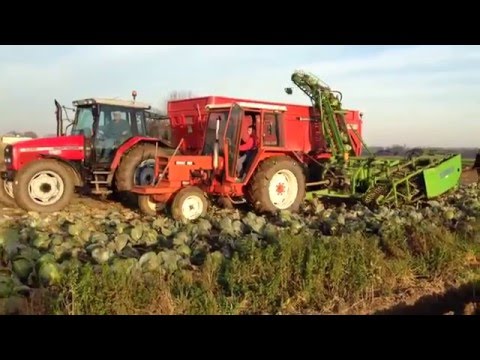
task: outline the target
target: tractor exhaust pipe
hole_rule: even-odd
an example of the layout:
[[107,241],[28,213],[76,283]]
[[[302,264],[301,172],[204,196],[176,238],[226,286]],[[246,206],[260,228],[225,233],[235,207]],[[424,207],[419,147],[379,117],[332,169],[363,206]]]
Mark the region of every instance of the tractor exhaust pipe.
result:
[[220,117],[217,118],[216,128],[216,132],[214,148],[213,155],[213,170],[217,170],[218,169],[219,161],[219,133],[220,121]]
[[56,114],[57,135],[58,137],[63,136],[63,121],[62,108],[59,102],[55,99],[55,104],[56,110],[55,114]]

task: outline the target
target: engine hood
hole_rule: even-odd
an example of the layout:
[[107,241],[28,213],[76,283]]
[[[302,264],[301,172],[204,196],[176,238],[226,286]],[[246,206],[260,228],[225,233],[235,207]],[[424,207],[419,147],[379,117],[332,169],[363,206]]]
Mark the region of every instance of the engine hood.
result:
[[37,161],[46,158],[56,158],[67,162],[74,161],[84,161],[85,151],[84,145],[86,141],[82,135],[76,135],[74,136],[51,137],[45,138],[40,138],[22,141],[16,143],[11,145],[11,150],[9,154],[10,159],[7,164],[7,158],[6,161],[6,165],[9,170],[18,170],[33,161]]
[[84,144],[84,137],[80,135],[73,136],[49,137],[32,139],[28,140],[20,141],[16,143],[12,144],[12,148],[13,152],[31,152],[48,153],[51,151],[82,151]]

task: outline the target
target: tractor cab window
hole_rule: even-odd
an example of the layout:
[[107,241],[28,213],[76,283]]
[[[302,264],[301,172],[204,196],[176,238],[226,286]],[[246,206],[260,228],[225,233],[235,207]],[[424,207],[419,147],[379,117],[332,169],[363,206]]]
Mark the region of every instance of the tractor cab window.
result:
[[72,129],[71,134],[74,135],[83,135],[87,137],[91,137],[93,132],[93,128],[94,120],[92,108],[88,107],[83,108],[79,107],[76,112],[76,120]]
[[236,104],[232,107],[229,119],[225,137],[228,142],[228,176],[236,177],[237,160],[238,156],[238,150],[237,146],[239,139],[243,116],[244,111],[241,107]]
[[132,129],[136,129],[136,119],[133,112],[129,109],[113,106],[101,105],[98,122],[97,134],[95,144],[97,162],[102,164],[105,163],[107,164],[111,162],[117,148],[134,135]]
[[238,178],[243,178],[248,171],[253,160],[257,152],[258,141],[257,132],[260,116],[260,112],[254,111],[245,111],[241,125],[240,143],[238,150],[238,157],[236,161],[236,173]]
[[172,139],[171,126],[170,119],[148,119],[147,122],[147,136],[162,139],[163,141],[170,142]]
[[138,111],[135,113],[136,123],[136,130],[138,135],[141,136],[147,136],[148,132],[147,131],[145,117],[145,113],[142,111]]
[[205,141],[203,150],[201,154],[208,155],[212,155],[216,138],[216,131],[217,119],[220,119],[219,134],[219,153],[223,155],[223,149],[224,135],[226,123],[229,115],[229,110],[212,112],[208,116],[207,127],[205,137]]
[[264,119],[263,144],[266,146],[281,146],[280,126],[281,118],[282,114],[278,113],[264,113]]
[[129,110],[107,106],[103,106],[100,112],[98,128],[100,133],[106,138],[115,140],[123,142],[128,138],[132,136],[132,123],[131,114]]

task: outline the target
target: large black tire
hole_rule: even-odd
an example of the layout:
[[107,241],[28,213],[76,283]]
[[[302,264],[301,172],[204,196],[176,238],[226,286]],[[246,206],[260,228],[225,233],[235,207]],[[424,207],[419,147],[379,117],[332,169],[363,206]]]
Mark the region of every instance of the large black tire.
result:
[[[180,189],[175,195],[171,205],[171,213],[173,218],[178,221],[188,222],[189,221],[195,220],[206,215],[208,210],[208,202],[203,192],[200,188],[193,186]],[[184,211],[185,209],[184,205],[191,205],[187,211]]]
[[[156,148],[155,144],[147,143],[149,144],[142,144],[135,147],[122,157],[121,161],[116,171],[114,181],[115,189],[121,201],[130,206],[138,205],[138,196],[137,196],[129,191],[136,185],[138,185],[135,180],[135,174],[138,167],[146,160],[155,160]],[[159,146],[157,150],[157,156],[163,155],[167,157],[167,153]],[[143,180],[149,181],[151,179],[147,177]]]
[[[46,160],[35,161],[28,164],[19,171],[16,175],[13,184],[13,193],[15,200],[19,207],[25,210],[45,213],[61,211],[70,204],[75,192],[75,183],[71,172],[66,165],[52,159],[44,159]],[[54,202],[48,203],[44,202],[43,204],[38,201],[39,195],[49,191],[57,185],[61,186]],[[51,180],[35,179],[42,171],[50,173],[45,178]],[[31,181],[35,181],[35,185],[30,183]],[[52,182],[59,181],[56,185]],[[37,201],[33,200],[37,197]]]
[[[287,156],[271,157],[260,163],[252,178],[247,186],[247,197],[256,212],[261,213],[276,213],[280,210],[287,210],[293,212],[298,211],[305,197],[306,177],[303,168],[299,162]],[[285,192],[285,196],[281,195]]]
[[8,207],[12,208],[17,207],[12,191],[13,191],[13,182],[8,182],[2,179],[0,179],[0,204],[2,204]]

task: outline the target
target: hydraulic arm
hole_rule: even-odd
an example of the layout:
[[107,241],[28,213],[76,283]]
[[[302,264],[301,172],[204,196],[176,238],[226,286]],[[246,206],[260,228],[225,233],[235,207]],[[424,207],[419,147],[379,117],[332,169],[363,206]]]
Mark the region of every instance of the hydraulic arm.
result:
[[345,111],[342,110],[342,94],[337,91],[332,91],[327,85],[323,85],[320,79],[311,74],[308,74],[302,71],[295,71],[292,76],[292,80],[310,99],[314,108],[319,112],[318,121],[320,121],[323,134],[329,150],[335,160],[342,161],[346,161],[349,156],[353,155],[353,146],[344,117]]

